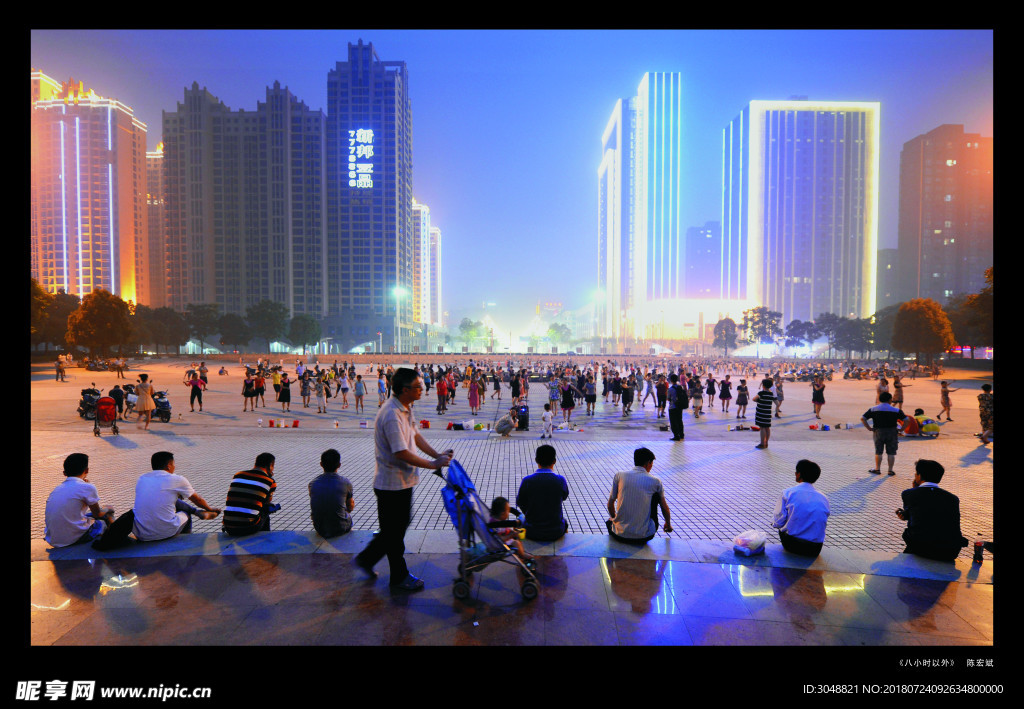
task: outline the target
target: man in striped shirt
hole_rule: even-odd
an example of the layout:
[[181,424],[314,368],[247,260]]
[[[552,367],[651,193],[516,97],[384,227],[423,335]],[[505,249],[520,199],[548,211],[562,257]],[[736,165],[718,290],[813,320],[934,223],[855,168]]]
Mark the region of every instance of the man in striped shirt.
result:
[[269,453],[261,453],[256,457],[254,469],[236,473],[229,487],[226,504],[223,510],[224,516],[223,528],[226,533],[233,536],[241,536],[270,530],[269,517],[272,505],[272,499],[276,486],[273,476],[275,457]]

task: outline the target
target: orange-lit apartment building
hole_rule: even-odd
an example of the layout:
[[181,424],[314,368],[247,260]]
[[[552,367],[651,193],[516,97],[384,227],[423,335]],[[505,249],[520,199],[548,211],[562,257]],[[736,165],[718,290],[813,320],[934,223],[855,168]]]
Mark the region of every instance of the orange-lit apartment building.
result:
[[50,294],[61,290],[81,297],[100,287],[135,303],[150,304],[151,277],[148,272],[149,244],[146,190],[146,126],[136,119],[131,108],[113,99],[103,98],[72,79],[60,84],[40,71],[31,71],[31,274]]

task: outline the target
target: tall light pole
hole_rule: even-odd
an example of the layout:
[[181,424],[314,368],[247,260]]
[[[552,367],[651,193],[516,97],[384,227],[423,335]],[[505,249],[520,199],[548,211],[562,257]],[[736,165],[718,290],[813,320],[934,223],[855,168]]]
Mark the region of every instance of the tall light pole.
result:
[[401,285],[397,285],[393,290],[396,302],[395,324],[396,346],[396,354],[401,352],[401,344],[400,311],[400,303],[403,296],[407,295],[409,291]]

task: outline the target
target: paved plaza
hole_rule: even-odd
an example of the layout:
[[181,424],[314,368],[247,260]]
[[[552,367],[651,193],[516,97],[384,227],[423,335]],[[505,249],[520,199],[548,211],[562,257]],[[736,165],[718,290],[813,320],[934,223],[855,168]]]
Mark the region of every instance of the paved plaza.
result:
[[[834,380],[826,387],[823,422],[834,430],[815,431],[809,384],[790,383],[767,450],[756,450],[757,432],[735,430],[735,406],[728,415],[708,406],[699,421],[684,413],[686,441],[672,443],[650,400],[628,417],[600,398],[593,418],[576,409],[571,419],[583,430],[556,432],[557,472],[565,476],[571,492],[565,508],[571,532],[559,543],[532,546],[540,556],[541,598],[531,606],[522,600],[511,568],[478,573],[469,602],[451,599],[458,541],[440,497],[441,481],[424,473],[414,495],[414,517],[407,540],[411,571],[428,582],[425,593],[393,598],[382,580],[370,585],[354,582],[348,562],[378,525],[372,488],[374,393],[362,415],[332,399],[327,415],[303,407],[295,385],[287,430],[268,427],[282,412],[276,401],[254,412],[241,412],[241,368],[234,364],[228,376],[216,376],[220,363],[213,363],[203,413],[190,413],[182,375],[187,362],[167,359],[131,368],[128,383],[142,370],[170,392],[174,413],[171,423],[152,422],[148,432],[123,422],[120,436],[97,436],[75,412],[80,390],[91,382],[108,391],[117,381],[113,373],[71,368],[69,382],[55,383],[51,368],[33,368],[31,430],[32,643],[87,645],[102,624],[112,644],[201,644],[189,631],[174,630],[160,609],[181,606],[230,626],[260,617],[266,630],[251,641],[269,644],[830,644],[845,645],[992,644],[992,556],[973,568],[967,548],[955,565],[929,563],[901,554],[903,524],[892,513],[911,481],[916,458],[935,458],[947,468],[942,486],[960,497],[963,534],[993,539],[993,452],[973,436],[979,429],[976,395],[991,374],[950,370],[954,418],[936,439],[901,439],[895,477],[872,475],[873,445],[859,418],[875,401],[874,382]],[[222,506],[230,478],[266,450],[277,456],[274,531],[238,541],[219,534],[219,520],[195,523],[192,537],[108,553],[93,565],[85,549],[48,551],[42,539],[44,503],[50,490],[63,479],[60,462],[71,451],[90,455],[90,481],[99,488],[101,503],[123,511],[132,507],[135,480],[156,450],[172,450],[178,469],[213,506]],[[489,431],[446,431],[448,421],[494,423],[510,402],[506,383],[502,401],[489,398],[476,418],[470,415],[464,389],[447,415],[436,415],[433,389],[414,407],[415,418],[431,421],[423,434],[436,449],[453,448],[486,502],[499,494],[514,500],[522,476],[532,472],[547,389],[535,382],[530,389],[530,428],[504,439]],[[644,444],[657,455],[653,471],[664,483],[674,529],[640,550],[613,543],[605,533],[606,506],[613,472],[632,469],[632,451]],[[832,510],[822,556],[811,564],[782,550],[770,525],[772,510],[800,458],[815,460],[824,471],[815,486],[828,497]],[[354,484],[354,532],[327,542],[312,531],[306,485],[319,471],[319,454],[332,446],[342,452],[342,471]],[[731,553],[731,539],[746,529],[761,529],[769,536],[769,555],[746,560]],[[938,413],[939,384],[919,377],[907,390],[904,409]],[[357,617],[370,623],[357,638],[349,622]],[[385,620],[374,614],[383,606],[402,609]]]

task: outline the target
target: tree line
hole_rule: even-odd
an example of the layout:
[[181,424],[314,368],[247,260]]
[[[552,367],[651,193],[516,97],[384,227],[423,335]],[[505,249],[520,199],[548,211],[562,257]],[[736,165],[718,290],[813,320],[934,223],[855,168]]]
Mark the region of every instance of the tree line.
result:
[[50,344],[63,351],[79,348],[87,350],[91,356],[104,356],[115,351],[119,354],[136,351],[146,345],[154,345],[158,353],[163,346],[165,352],[175,351],[194,337],[203,349],[211,337],[219,335],[218,344],[235,350],[254,340],[264,340],[268,353],[271,341],[286,338],[294,345],[309,346],[319,342],[322,333],[319,321],[311,315],[300,315],[290,318],[288,308],[277,301],[263,300],[247,308],[245,317],[234,313],[221,313],[217,304],[189,304],[183,313],[168,307],[154,308],[124,300],[104,289],[98,289],[81,298],[61,290],[54,294],[47,293],[35,279],[31,279],[31,343],[38,348],[40,344],[48,351]]
[[745,311],[740,325],[728,317],[717,322],[714,329],[713,346],[722,349],[727,357],[729,349],[735,349],[742,333],[745,343],[802,347],[826,338],[829,358],[843,351],[849,356],[856,352],[867,358],[874,352],[913,353],[919,361],[923,353],[930,358],[957,345],[971,348],[972,359],[976,346],[992,346],[994,337],[993,270],[990,266],[985,273],[986,286],[978,293],[952,296],[944,307],[930,298],[918,298],[884,308],[867,318],[851,318],[823,312],[813,321],[792,320],[784,329],[781,324],[782,314],[762,306]]

